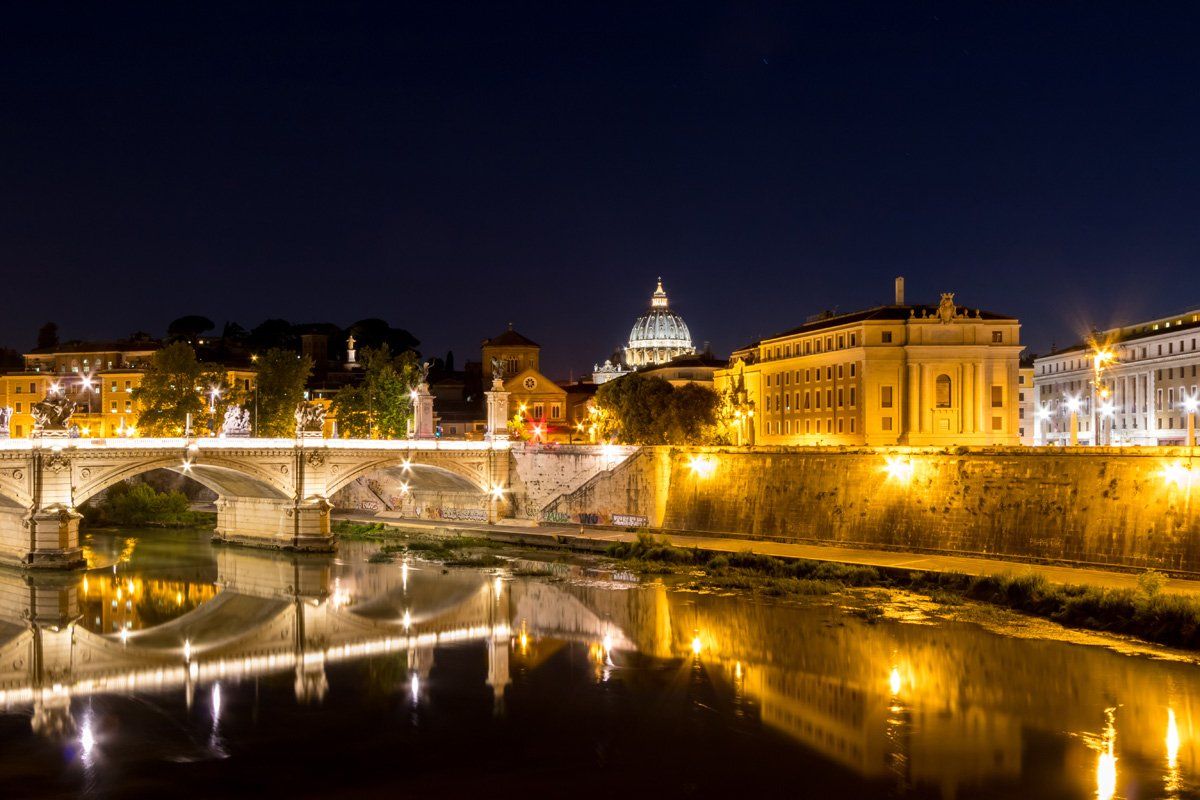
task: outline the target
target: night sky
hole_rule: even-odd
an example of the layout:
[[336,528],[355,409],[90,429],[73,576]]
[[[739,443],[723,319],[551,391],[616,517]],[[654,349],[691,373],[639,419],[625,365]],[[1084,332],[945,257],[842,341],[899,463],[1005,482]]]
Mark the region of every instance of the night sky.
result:
[[1088,327],[1199,306],[1200,12],[1193,3],[941,3],[651,4],[361,4],[9,3],[4,8],[0,74],[0,255],[7,292],[0,307],[0,343],[27,350],[41,322],[56,320],[64,338],[119,337],[139,328],[160,334],[172,318],[193,312],[251,327],[267,317],[345,323],[376,315],[415,333],[427,354],[478,358],[478,341],[509,323],[544,346],[545,371],[556,377],[588,368],[622,342],[660,275],[697,341],[721,353],[830,307],[846,311],[890,301],[893,276],[907,276],[909,300],[935,302],[939,291],[956,291],[959,303],[1020,316],[1025,341],[1035,350],[1071,343]]

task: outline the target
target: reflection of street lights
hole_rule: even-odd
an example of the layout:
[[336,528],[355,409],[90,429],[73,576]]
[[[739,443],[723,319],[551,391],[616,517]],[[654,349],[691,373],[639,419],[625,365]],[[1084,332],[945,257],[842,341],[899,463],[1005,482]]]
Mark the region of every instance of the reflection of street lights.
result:
[[1069,432],[1069,444],[1073,446],[1078,445],[1078,414],[1081,404],[1078,396],[1066,396],[1065,401],[1066,407],[1070,415]]
[[1186,426],[1187,430],[1186,439],[1186,446],[1191,447],[1196,447],[1196,417],[1198,408],[1200,408],[1200,396],[1195,394],[1184,399],[1183,405],[1186,415]]

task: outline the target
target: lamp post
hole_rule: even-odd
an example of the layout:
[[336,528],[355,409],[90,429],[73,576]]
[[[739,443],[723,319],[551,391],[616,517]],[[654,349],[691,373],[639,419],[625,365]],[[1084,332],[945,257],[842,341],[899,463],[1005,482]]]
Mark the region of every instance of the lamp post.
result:
[[1080,401],[1078,397],[1074,396],[1068,396],[1065,401],[1067,409],[1069,413],[1069,443],[1072,447],[1078,445],[1078,413],[1080,409]]
[[1110,401],[1105,401],[1099,409],[1101,430],[1107,421],[1108,434],[1104,437],[1104,445],[1112,445],[1111,440],[1112,420],[1116,409]]
[[1196,417],[1198,408],[1200,408],[1200,397],[1194,395],[1184,399],[1183,404],[1186,415],[1186,426],[1187,430],[1186,439],[1186,443],[1188,447],[1196,447]]
[[1095,352],[1093,358],[1093,382],[1091,403],[1092,415],[1093,446],[1101,445],[1100,438],[1100,400],[1108,401],[1110,393],[1109,389],[1103,385],[1103,372],[1107,363],[1111,362],[1114,357],[1111,351],[1103,349],[1094,344]]
[[1037,421],[1037,425],[1035,439],[1035,445],[1044,444],[1046,439],[1043,426],[1047,424],[1051,416],[1051,412],[1048,406],[1042,405],[1035,414]]

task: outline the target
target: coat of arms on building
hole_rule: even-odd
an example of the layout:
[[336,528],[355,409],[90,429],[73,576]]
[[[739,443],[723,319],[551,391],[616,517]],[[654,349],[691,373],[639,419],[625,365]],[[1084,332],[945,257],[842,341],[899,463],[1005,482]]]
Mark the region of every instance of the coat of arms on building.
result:
[[958,317],[957,310],[954,301],[954,293],[942,293],[940,302],[936,313],[941,323],[948,324]]

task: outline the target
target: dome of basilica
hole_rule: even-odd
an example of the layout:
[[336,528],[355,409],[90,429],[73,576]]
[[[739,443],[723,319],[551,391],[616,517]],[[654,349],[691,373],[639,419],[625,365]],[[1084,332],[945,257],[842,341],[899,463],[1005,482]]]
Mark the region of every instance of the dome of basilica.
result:
[[689,330],[682,317],[670,309],[667,297],[660,278],[651,299],[650,308],[637,318],[631,330],[628,345],[625,349],[625,362],[634,368],[646,365],[664,363],[679,355],[691,354],[695,352]]

